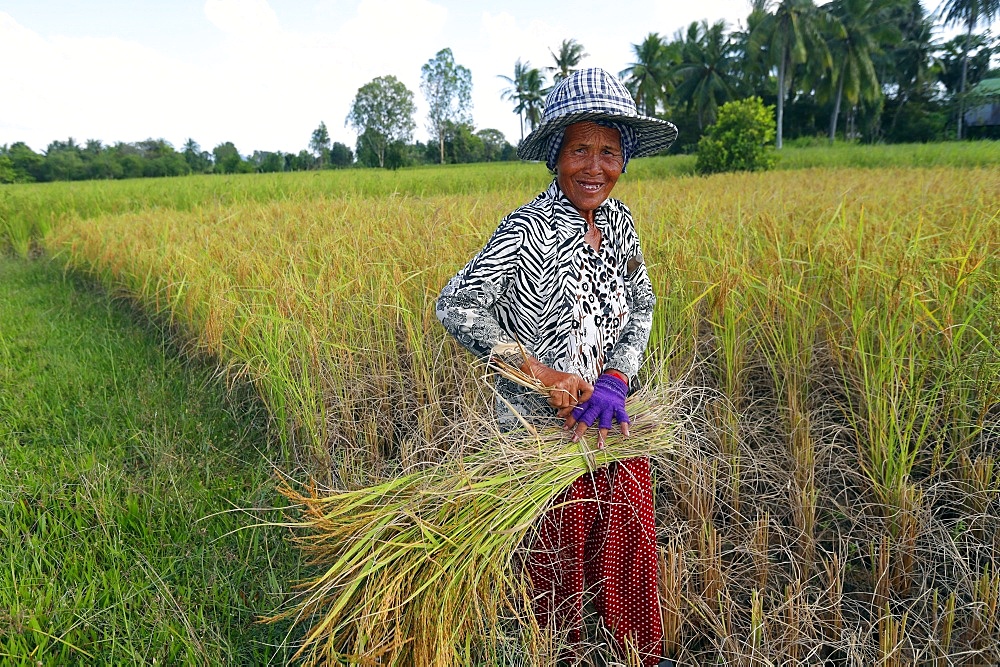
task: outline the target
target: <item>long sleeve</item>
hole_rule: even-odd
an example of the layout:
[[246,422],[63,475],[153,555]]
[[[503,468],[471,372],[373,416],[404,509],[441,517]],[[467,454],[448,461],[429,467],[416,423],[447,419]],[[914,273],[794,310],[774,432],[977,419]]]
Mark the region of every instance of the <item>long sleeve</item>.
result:
[[508,215],[502,222],[481,251],[445,285],[437,301],[436,313],[443,326],[461,345],[480,358],[485,358],[498,343],[511,343],[514,339],[501,327],[493,307],[508,291],[516,269],[519,250],[524,247],[525,237],[523,227],[516,218]]
[[627,242],[625,246],[625,280],[626,298],[630,312],[629,317],[615,346],[605,360],[604,368],[617,370],[634,379],[642,362],[652,329],[653,311],[656,300],[643,258],[631,215],[626,208],[622,207],[627,218]]

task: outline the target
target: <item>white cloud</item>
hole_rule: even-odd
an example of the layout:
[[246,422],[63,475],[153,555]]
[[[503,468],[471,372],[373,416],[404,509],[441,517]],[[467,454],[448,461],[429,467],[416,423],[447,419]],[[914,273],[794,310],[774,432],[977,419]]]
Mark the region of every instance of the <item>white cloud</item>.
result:
[[16,103],[6,105],[0,117],[0,144],[22,141],[41,151],[53,140],[99,138],[107,143],[162,137],[177,146],[191,136],[207,150],[224,141],[233,141],[243,153],[259,150],[301,151],[318,122],[325,121],[333,139],[353,147],[355,136],[343,123],[356,90],[376,76],[394,74],[413,90],[419,103],[420,66],[439,50],[449,11],[427,0],[362,0],[350,19],[304,35],[285,29],[266,0],[205,0],[204,18],[219,29],[217,41],[204,45],[193,63],[124,39],[42,35],[23,26],[7,13],[0,13],[0,62],[19,62],[25,66],[0,68],[0,86]]
[[255,38],[264,37],[278,32],[280,28],[277,16],[266,0],[206,0],[204,11],[208,20],[225,33],[242,38]]
[[171,124],[169,112],[171,91],[176,90],[190,74],[183,65],[137,43],[114,38],[45,37],[20,25],[9,15],[0,13],[0,62],[17,62],[25,65],[0,69],[0,89],[11,91],[10,99],[17,102],[5,105],[0,122],[0,144],[23,140],[38,151],[54,140],[71,136],[80,141],[90,138],[99,138],[106,142],[144,139]]
[[555,27],[541,20],[531,20],[521,23],[508,12],[492,13],[485,9],[481,15],[478,43],[482,44],[482,48],[471,52],[469,62],[463,64],[473,72],[473,90],[474,118],[477,128],[491,127],[501,130],[513,144],[520,139],[520,129],[517,115],[513,113],[513,103],[506,101],[497,104],[503,92],[510,84],[499,76],[512,76],[515,63],[518,59],[535,67],[543,68],[549,64],[551,57],[546,46],[558,32]]
[[448,17],[448,10],[443,6],[424,0],[362,0],[354,16],[339,27],[330,46],[339,56],[334,74],[338,83],[346,92],[348,103],[344,106],[343,115],[347,115],[347,107],[360,87],[375,77],[391,74],[398,78],[419,97],[420,67],[443,47],[441,43]]

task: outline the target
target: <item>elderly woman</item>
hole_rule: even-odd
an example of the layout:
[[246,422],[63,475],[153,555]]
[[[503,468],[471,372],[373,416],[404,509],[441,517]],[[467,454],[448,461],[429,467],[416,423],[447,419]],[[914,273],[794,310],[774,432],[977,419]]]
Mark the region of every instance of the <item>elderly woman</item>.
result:
[[[631,95],[618,79],[599,68],[578,71],[558,84],[547,97],[542,122],[522,143],[517,152],[522,159],[543,160],[556,177],[545,191],[504,218],[483,249],[443,288],[436,312],[446,329],[466,348],[483,359],[500,358],[555,389],[548,399],[500,377],[497,382],[497,418],[503,428],[516,428],[520,417],[535,423],[557,420],[577,439],[597,422],[599,447],[616,420],[623,435],[629,434],[625,398],[639,368],[649,337],[655,300],[629,208],[609,197],[630,158],[655,153],[672,144],[677,128],[665,121],[638,115]],[[660,663],[663,639],[657,587],[657,559],[649,460],[630,458],[581,477],[555,500],[538,525],[527,564],[538,622],[566,632],[571,643],[579,644],[585,590],[621,649],[634,646],[647,666]]]

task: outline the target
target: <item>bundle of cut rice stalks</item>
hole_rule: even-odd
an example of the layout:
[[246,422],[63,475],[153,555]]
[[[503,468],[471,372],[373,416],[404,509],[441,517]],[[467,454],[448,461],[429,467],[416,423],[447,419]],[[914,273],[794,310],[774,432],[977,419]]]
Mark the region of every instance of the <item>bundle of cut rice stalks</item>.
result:
[[525,575],[518,565],[518,549],[552,499],[582,474],[613,461],[665,453],[669,449],[677,402],[670,388],[644,389],[630,397],[626,406],[632,419],[631,436],[609,435],[605,448],[596,450],[596,427],[577,444],[558,426],[501,433],[484,418],[440,465],[397,477],[381,485],[349,491],[318,493],[315,488],[300,492],[287,485],[281,490],[303,514],[289,525],[297,531],[296,541],[320,574],[302,584],[290,607],[270,620],[289,619],[308,626],[296,657],[307,663],[430,666],[530,663],[532,650],[523,648],[540,637],[528,610]]

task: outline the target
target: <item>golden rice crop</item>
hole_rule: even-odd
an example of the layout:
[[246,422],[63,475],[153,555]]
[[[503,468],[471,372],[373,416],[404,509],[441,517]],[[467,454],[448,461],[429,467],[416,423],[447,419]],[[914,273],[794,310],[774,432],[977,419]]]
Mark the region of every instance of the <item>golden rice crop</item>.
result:
[[[995,465],[1000,437],[1000,174],[994,169],[814,170],[620,182],[616,194],[634,209],[658,301],[644,384],[681,383],[710,390],[682,402],[681,413],[698,416],[703,429],[679,442],[657,473],[657,516],[667,572],[661,582],[671,649],[685,661],[794,664],[829,659],[840,664],[1000,659],[994,593],[1000,559],[1000,466]],[[178,326],[195,349],[218,357],[234,378],[249,378],[265,398],[291,450],[330,489],[358,494],[456,458],[464,429],[490,410],[468,359],[442,331],[432,311],[439,288],[483,242],[502,215],[535,194],[523,182],[493,192],[369,197],[359,193],[194,205],[186,210],[152,210],[65,220],[43,240],[49,251]],[[459,608],[454,599],[441,599],[438,614]]]
[[[296,531],[296,540],[320,573],[302,585],[294,603],[277,618],[291,618],[310,624],[298,653],[307,663],[366,662],[400,665],[441,665],[496,664],[512,643],[538,630],[525,603],[524,573],[518,567],[517,551],[552,498],[585,472],[613,461],[639,456],[660,456],[669,451],[677,401],[670,391],[665,387],[630,397],[628,407],[634,423],[630,437],[611,437],[606,448],[593,450],[586,437],[574,444],[558,426],[502,434],[488,417],[467,424],[442,462],[402,474],[378,485],[345,491],[283,488],[282,492],[301,510],[302,518],[288,525]],[[502,621],[516,632],[501,633]]]

